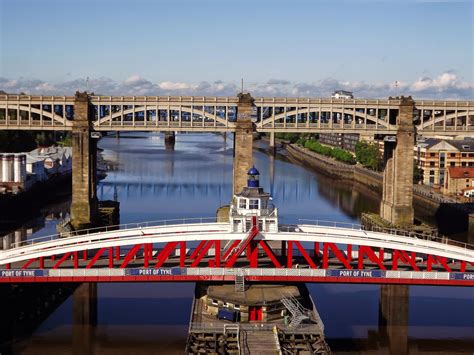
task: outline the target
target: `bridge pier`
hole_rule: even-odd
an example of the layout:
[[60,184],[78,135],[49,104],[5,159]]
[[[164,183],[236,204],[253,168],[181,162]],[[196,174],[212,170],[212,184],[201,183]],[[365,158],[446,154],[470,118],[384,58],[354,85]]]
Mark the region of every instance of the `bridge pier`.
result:
[[251,120],[252,110],[254,100],[250,94],[239,93],[239,100],[237,108],[237,118],[235,126],[234,147],[233,180],[233,193],[235,194],[240,193],[247,184],[247,173],[253,164],[253,125]]
[[93,113],[91,111],[91,107],[88,94],[76,92],[74,107],[74,119],[72,129],[72,157],[73,161],[72,176],[71,224],[76,230],[90,226],[96,222],[98,215],[98,204],[96,192],[96,140],[91,138]]
[[175,144],[175,131],[167,131],[169,132],[165,132],[165,146],[166,150],[174,150]]
[[73,298],[73,354],[93,354],[93,345],[94,330],[97,323],[97,283],[83,283],[74,291]]
[[396,139],[396,146],[390,142],[385,142],[387,159],[383,175],[383,196],[380,213],[381,217],[394,225],[403,226],[408,226],[413,224],[414,215],[413,202],[413,155],[415,135],[415,130],[413,120],[414,102],[411,98],[402,96],[397,120],[398,128]]
[[408,328],[409,306],[409,285],[381,285],[380,288],[379,311],[379,332],[387,341],[389,350],[389,354],[400,355],[408,354]]
[[274,155],[276,153],[275,138],[275,133],[270,131],[269,142],[268,150],[271,155]]

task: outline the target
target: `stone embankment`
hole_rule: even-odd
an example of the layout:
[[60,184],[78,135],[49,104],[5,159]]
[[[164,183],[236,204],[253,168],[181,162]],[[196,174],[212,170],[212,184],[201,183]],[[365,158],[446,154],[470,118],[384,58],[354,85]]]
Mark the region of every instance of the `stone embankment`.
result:
[[[323,156],[295,144],[284,144],[289,159],[303,165],[308,166],[321,173],[331,177],[336,178],[354,181],[375,191],[381,195],[383,187],[383,173],[372,171],[359,165],[351,165],[339,162],[331,158]],[[436,215],[437,217],[445,220],[449,219],[458,221],[460,230],[468,230],[470,234],[474,234],[474,203],[461,203],[455,199],[433,191],[429,187],[421,185],[413,185],[413,202],[418,217],[432,216]]]

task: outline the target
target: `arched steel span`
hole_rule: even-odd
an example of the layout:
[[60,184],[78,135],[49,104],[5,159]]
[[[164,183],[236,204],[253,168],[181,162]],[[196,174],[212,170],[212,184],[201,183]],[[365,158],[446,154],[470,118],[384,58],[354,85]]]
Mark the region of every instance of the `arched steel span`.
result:
[[[447,240],[428,240],[392,234],[368,231],[357,229],[305,224],[281,229],[278,233],[261,233],[244,245],[249,236],[244,233],[231,233],[229,223],[200,223],[151,226],[143,223],[140,227],[91,233],[59,239],[57,235],[24,242],[9,249],[0,251],[0,266],[4,267],[0,274],[0,282],[24,281],[23,274],[27,277],[37,277],[26,271],[39,267],[40,272],[47,270],[47,276],[62,279],[67,275],[71,277],[92,275],[108,277],[109,282],[131,280],[129,276],[164,276],[180,276],[169,280],[199,280],[206,276],[233,278],[235,267],[250,266],[247,275],[257,281],[270,277],[275,281],[289,281],[293,278],[297,281],[327,281],[339,276],[338,282],[375,282],[459,285],[474,285],[474,246]],[[295,270],[294,266],[305,267],[305,271]],[[42,272],[37,281],[44,281]]]
[[[234,97],[138,96],[91,96],[91,102],[95,109],[94,129],[98,130],[133,131],[195,131],[199,132],[226,131],[233,131],[238,98]],[[379,100],[363,99],[346,100],[306,98],[255,98],[256,130],[263,132],[318,132],[382,134],[394,134],[397,128],[395,119],[400,103],[398,99]],[[0,129],[57,130],[71,130],[74,111],[74,96],[50,96],[0,95]],[[427,136],[435,134],[448,135],[459,134],[474,131],[474,101],[436,101],[418,100],[415,105],[418,111],[418,119],[417,130]]]

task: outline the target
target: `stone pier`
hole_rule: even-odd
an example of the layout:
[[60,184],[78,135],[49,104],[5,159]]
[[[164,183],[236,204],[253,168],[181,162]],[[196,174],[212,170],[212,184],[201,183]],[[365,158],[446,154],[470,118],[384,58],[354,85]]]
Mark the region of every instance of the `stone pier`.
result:
[[249,93],[241,93],[238,95],[239,101],[237,109],[237,118],[235,130],[234,148],[233,179],[233,193],[236,194],[242,191],[243,187],[247,186],[247,173],[253,164],[253,127],[251,119],[252,111],[254,100]]
[[96,140],[91,138],[93,114],[91,110],[88,94],[76,92],[74,108],[74,118],[72,130],[72,157],[73,161],[72,174],[72,192],[71,215],[71,223],[75,229],[79,229],[89,227],[95,223],[98,215],[98,202],[96,192]]
[[408,354],[408,328],[409,306],[409,285],[380,285],[379,315],[379,332],[383,337],[389,349],[389,354],[405,355]]
[[396,137],[396,145],[390,142],[386,142],[386,164],[383,176],[383,196],[380,213],[382,218],[397,226],[409,226],[413,224],[414,215],[413,202],[413,157],[415,134],[415,130],[413,120],[414,102],[411,97],[402,97],[397,118],[398,130]]
[[171,132],[165,132],[165,146],[166,150],[174,150],[175,142],[175,132],[173,131],[169,131]]
[[268,150],[270,154],[274,155],[276,153],[275,138],[275,134],[274,132],[270,132],[269,137],[269,143]]

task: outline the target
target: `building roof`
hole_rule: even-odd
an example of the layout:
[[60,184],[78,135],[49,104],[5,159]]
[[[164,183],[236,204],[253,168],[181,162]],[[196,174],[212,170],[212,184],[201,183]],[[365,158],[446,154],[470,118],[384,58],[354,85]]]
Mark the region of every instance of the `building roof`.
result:
[[450,177],[453,178],[474,178],[474,167],[448,167]]
[[421,142],[418,142],[417,145],[419,147],[429,149],[434,147],[439,144],[439,150],[451,149],[460,151],[461,152],[474,152],[474,140],[470,139],[456,140],[445,140],[434,138],[428,138]]
[[270,194],[264,192],[263,188],[259,187],[244,187],[242,191],[242,192],[236,195],[240,197],[251,198],[255,198],[270,197]]
[[50,158],[54,160],[58,159],[60,160],[64,157],[67,159],[72,156],[72,148],[70,147],[53,146],[49,147],[43,147],[32,150],[29,154],[34,157]]
[[297,286],[289,285],[271,285],[265,284],[261,285],[257,284],[253,284],[243,292],[235,291],[235,284],[225,284],[221,285],[210,285],[207,291],[208,297],[215,299],[242,305],[263,305],[275,302],[280,301],[282,297],[287,296],[300,297],[300,291]]

